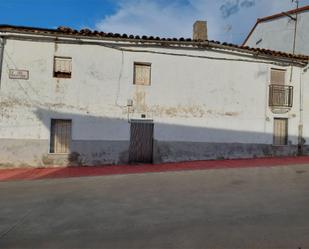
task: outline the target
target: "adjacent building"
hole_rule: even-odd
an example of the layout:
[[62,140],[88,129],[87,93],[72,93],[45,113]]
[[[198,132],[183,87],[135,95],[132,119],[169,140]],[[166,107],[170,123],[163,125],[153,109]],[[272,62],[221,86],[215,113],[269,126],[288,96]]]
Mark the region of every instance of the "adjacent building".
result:
[[[87,165],[171,162],[193,160],[258,157],[305,154],[309,143],[309,86],[308,57],[262,49],[250,48],[200,39],[170,39],[99,32],[86,29],[78,31],[68,28],[48,29],[2,25],[0,29],[0,60],[1,64],[0,101],[0,167],[15,166]],[[198,34],[194,37],[207,37],[205,25],[200,23],[194,27]]]
[[309,6],[299,8],[270,16],[258,19],[256,23],[247,37],[244,42],[242,46],[246,46],[258,48],[262,48],[280,51],[293,54],[300,54],[309,55]]

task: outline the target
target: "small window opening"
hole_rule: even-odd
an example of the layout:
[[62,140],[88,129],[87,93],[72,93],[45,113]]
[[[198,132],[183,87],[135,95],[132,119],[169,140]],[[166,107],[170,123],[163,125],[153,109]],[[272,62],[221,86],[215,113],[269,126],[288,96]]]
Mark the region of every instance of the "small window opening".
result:
[[66,57],[54,57],[54,69],[53,76],[57,78],[71,78],[72,74],[72,58]]

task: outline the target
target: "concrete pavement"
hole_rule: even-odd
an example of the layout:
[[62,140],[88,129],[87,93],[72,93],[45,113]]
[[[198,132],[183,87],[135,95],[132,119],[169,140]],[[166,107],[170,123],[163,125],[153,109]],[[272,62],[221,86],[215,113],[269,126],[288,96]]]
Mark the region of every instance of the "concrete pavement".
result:
[[156,248],[160,249],[169,248],[269,248],[285,248],[290,249],[309,248],[309,164],[300,165],[214,170],[202,170],[173,172],[102,176],[96,177],[27,181],[0,182],[0,248]]

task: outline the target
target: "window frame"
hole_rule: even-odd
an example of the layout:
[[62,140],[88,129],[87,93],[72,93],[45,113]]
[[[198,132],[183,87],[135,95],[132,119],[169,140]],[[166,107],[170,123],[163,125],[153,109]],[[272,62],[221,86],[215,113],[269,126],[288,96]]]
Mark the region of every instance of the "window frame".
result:
[[[140,86],[151,86],[152,82],[152,63],[146,62],[137,62],[137,61],[133,63],[133,85]],[[145,85],[146,84],[136,84],[136,66],[146,66],[150,67],[149,74],[149,84]]]
[[[71,79],[72,77],[72,61],[73,63],[72,57],[66,56],[54,56],[53,59],[53,78],[62,79]],[[66,59],[70,60],[71,71],[70,73],[60,72],[56,72],[56,60],[57,58],[62,59]]]

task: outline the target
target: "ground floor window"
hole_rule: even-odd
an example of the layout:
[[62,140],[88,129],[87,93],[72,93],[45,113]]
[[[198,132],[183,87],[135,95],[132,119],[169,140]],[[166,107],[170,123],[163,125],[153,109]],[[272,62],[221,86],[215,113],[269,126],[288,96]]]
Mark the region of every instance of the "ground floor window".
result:
[[72,121],[70,120],[56,119],[52,119],[51,122],[50,143],[50,153],[69,153],[70,151],[71,137],[71,133]]
[[286,118],[274,118],[274,129],[273,144],[276,145],[287,145],[288,139],[288,119]]

